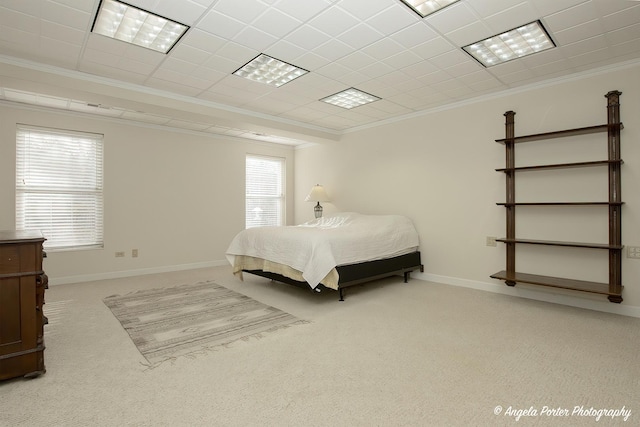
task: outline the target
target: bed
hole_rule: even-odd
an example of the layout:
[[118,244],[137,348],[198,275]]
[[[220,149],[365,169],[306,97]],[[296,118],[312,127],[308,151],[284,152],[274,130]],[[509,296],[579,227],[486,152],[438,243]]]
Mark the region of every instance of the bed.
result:
[[344,301],[344,288],[395,275],[403,275],[405,283],[409,280],[411,271],[422,270],[418,234],[411,220],[402,215],[367,215],[351,212],[347,212],[316,219],[296,226],[268,227],[256,227],[243,230],[235,236],[226,252],[227,259],[233,267],[233,273],[242,279],[244,272],[285,283],[305,287],[319,292],[326,289],[338,291],[340,301]]

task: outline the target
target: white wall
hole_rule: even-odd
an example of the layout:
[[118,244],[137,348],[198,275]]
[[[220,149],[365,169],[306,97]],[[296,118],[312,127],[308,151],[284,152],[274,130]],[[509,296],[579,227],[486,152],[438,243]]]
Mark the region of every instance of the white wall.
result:
[[[622,132],[622,156],[625,162],[622,168],[623,220],[623,245],[640,246],[640,192],[637,188],[640,174],[640,66],[636,66],[536,87],[397,122],[349,133],[337,143],[307,147],[296,152],[296,219],[301,222],[312,217],[311,205],[299,202],[315,182],[322,183],[333,198],[332,203],[325,203],[325,212],[345,211],[404,214],[413,219],[420,235],[425,277],[434,280],[617,312],[640,309],[640,260],[623,258],[624,307],[609,303],[605,297],[573,292],[563,292],[518,284],[514,290],[488,276],[504,268],[505,250],[503,243],[494,248],[485,246],[485,236],[505,237],[505,211],[494,203],[505,199],[505,176],[494,169],[504,167],[504,146],[493,141],[504,137],[504,111],[515,110],[516,136],[606,123],[606,92],[621,90],[621,116],[626,128]],[[572,208],[518,208],[517,233],[519,237],[547,239],[607,242],[607,208]],[[577,201],[607,201],[607,172],[594,167],[569,170],[521,173],[517,177],[516,201],[572,200]],[[517,268],[525,272],[607,282],[608,273],[607,253],[593,250],[552,248],[547,256],[539,246],[523,247],[517,248]],[[516,149],[516,165],[553,163],[606,159],[606,134],[595,136],[522,144]],[[570,184],[558,186],[566,180]]]
[[[45,264],[45,269],[53,284],[65,282],[226,263],[224,253],[233,236],[244,227],[244,166],[246,153],[285,157],[287,165],[287,191],[293,193],[293,149],[289,147],[247,142],[239,139],[221,139],[211,136],[146,127],[70,114],[17,108],[0,104],[0,229],[15,229],[15,135],[16,123],[104,133],[104,228],[105,246],[103,250],[49,252]],[[293,202],[289,197],[286,218],[293,223]],[[126,258],[115,258],[115,251],[126,251]],[[131,258],[132,248],[139,249],[139,258]]]

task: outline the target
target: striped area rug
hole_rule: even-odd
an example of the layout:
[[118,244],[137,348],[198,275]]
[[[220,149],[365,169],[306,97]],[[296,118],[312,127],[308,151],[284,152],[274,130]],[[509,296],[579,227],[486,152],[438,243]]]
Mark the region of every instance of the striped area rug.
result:
[[265,334],[300,323],[308,323],[278,309],[264,304],[212,282],[201,282],[160,289],[145,290],[123,295],[115,295],[107,297],[103,300],[130,336],[136,346],[152,367],[177,357],[205,352],[241,340],[247,341],[252,338],[261,338]]

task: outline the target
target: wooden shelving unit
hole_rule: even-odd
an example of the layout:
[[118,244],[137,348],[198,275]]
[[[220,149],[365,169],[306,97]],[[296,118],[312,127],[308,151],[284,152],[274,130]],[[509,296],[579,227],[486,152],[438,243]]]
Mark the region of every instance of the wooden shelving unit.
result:
[[[607,295],[610,302],[618,303],[622,302],[621,263],[623,245],[621,243],[621,187],[620,170],[623,162],[620,156],[620,132],[623,128],[620,117],[619,91],[612,91],[604,95],[607,99],[607,123],[608,124],[515,137],[515,111],[506,111],[505,138],[496,140],[499,144],[504,144],[506,152],[506,167],[495,170],[506,175],[506,202],[496,204],[506,208],[506,237],[495,240],[506,244],[506,269],[491,275],[494,279],[504,280],[507,285],[514,286],[517,282]],[[516,206],[607,206],[609,210],[609,242],[605,244],[596,243],[522,239],[516,237]],[[550,169],[564,169],[578,167],[608,167],[608,201],[562,202],[516,202],[515,193],[515,178],[518,171],[542,171]],[[517,244],[567,247],[604,250],[609,254],[609,283],[602,283],[516,272],[515,248]],[[608,158],[604,160],[581,162],[515,167],[515,145],[520,143],[591,134],[607,133]]]

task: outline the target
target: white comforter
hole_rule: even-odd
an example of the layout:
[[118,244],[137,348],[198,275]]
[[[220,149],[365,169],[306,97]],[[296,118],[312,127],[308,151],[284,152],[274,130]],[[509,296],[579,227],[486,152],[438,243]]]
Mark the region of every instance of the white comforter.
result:
[[419,242],[418,235],[412,222],[409,218],[397,215],[366,215],[355,213],[342,213],[318,219],[296,226],[249,228],[238,233],[227,250],[227,259],[234,266],[236,256],[250,256],[286,265],[300,271],[311,287],[315,288],[330,271],[337,266],[391,257],[408,253],[417,249]]

